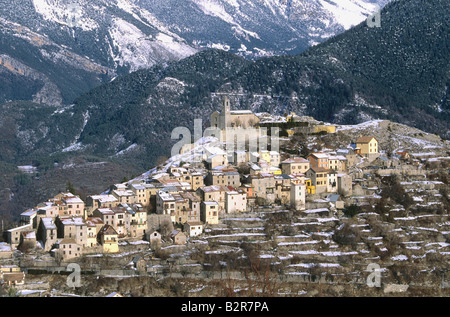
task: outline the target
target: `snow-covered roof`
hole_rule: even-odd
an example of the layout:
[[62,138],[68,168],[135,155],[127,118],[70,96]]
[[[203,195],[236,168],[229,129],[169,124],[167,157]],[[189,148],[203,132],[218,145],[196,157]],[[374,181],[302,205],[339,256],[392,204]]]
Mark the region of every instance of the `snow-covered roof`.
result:
[[82,201],[79,197],[75,196],[73,197],[65,197],[63,198],[67,205],[68,204],[84,204],[83,199]]
[[30,228],[33,226],[30,224],[28,224],[26,225],[14,228],[7,230],[9,232],[22,231],[26,229],[26,228]]
[[37,210],[35,209],[30,209],[20,214],[22,216],[26,216],[30,217],[35,215],[37,214]]
[[69,217],[67,218],[60,218],[61,221],[63,225],[73,225],[80,226],[85,225],[84,219],[81,217]]
[[232,115],[239,115],[252,114],[254,113],[250,110],[231,110],[230,113]]
[[201,190],[205,192],[209,192],[224,191],[228,191],[226,187],[219,185],[213,185],[209,186],[201,187]]
[[21,233],[24,239],[36,239],[36,235],[35,231],[24,231]]
[[285,160],[281,162],[281,164],[285,164],[300,163],[309,163],[309,161],[304,158],[298,157],[300,158],[290,158]]
[[113,193],[120,197],[129,196],[133,196],[135,195],[133,191],[131,190],[113,190]]
[[12,250],[11,246],[9,244],[5,243],[0,243],[0,252],[11,252]]
[[208,205],[218,205],[218,202],[214,201],[203,201],[203,204]]
[[97,211],[104,215],[112,215],[115,213],[109,208],[100,208],[96,209],[99,210]]
[[56,229],[56,226],[52,218],[50,218],[44,217],[46,218],[41,218],[41,220],[44,226],[47,230],[54,229]]
[[89,196],[94,200],[98,200],[100,203],[115,202],[117,201],[117,198],[112,195],[92,195],[94,196]]
[[324,159],[325,159],[329,158],[329,154],[321,153],[313,153],[309,155],[313,156],[317,158]]
[[169,193],[164,191],[158,191],[157,193],[161,200],[166,201],[175,201],[175,199],[172,194]]
[[90,217],[86,219],[86,224],[91,227],[94,226],[99,225],[103,225],[104,223],[102,219],[98,217]]

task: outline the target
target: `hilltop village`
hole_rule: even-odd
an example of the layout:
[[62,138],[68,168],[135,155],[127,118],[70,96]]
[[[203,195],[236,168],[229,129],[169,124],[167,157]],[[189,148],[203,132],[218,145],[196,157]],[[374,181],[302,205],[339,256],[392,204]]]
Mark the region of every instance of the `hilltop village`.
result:
[[[328,231],[321,226],[332,223],[342,230],[340,219],[351,218],[366,205],[375,205],[382,197],[380,180],[383,176],[424,174],[416,169],[426,153],[409,153],[403,149],[387,154],[374,134],[355,134],[345,146],[309,151],[307,147],[296,147],[293,141],[297,138],[332,136],[336,133],[336,126],[315,121],[311,118],[288,114],[281,119],[265,114],[256,114],[247,110],[231,110],[230,100],[224,97],[221,111],[212,113],[210,123],[219,135],[202,137],[194,143],[182,147],[180,153],[172,157],[164,164],[127,182],[113,185],[102,194],[88,196],[84,201],[74,193],[64,192],[20,214],[20,226],[5,231],[7,242],[0,245],[1,282],[10,285],[23,285],[29,268],[63,267],[68,263],[82,259],[125,253],[132,256],[131,266],[142,273],[155,272],[157,266],[150,264],[150,259],[162,259],[161,251],[176,246],[203,247],[202,239],[222,241],[217,233],[230,230],[230,223],[247,220],[251,230],[232,237],[234,243],[244,238],[275,235],[278,230],[265,221],[262,230],[250,223],[263,219],[262,215],[287,212],[314,218],[317,226],[307,231],[289,232],[286,226],[278,237],[277,253],[287,243],[302,248],[285,257],[277,256],[282,261],[302,254],[303,246],[326,241],[332,248],[331,237],[337,233],[334,227]],[[414,184],[434,192],[427,201],[428,206],[441,205],[439,190],[446,190],[446,184],[439,180],[421,182],[402,182],[403,186],[413,188]],[[242,148],[230,150],[229,132],[241,129],[251,129]],[[448,220],[443,220],[438,245],[440,254],[448,257]],[[259,129],[281,127],[279,136],[266,135]],[[261,141],[263,136],[267,142],[263,146],[250,147],[252,137]],[[23,255],[35,254],[27,263]],[[275,253],[266,252],[266,257],[273,258]],[[424,200],[419,197],[413,201],[421,204]],[[367,177],[369,170],[378,173]],[[441,156],[434,161],[449,159]],[[405,210],[404,206],[397,206],[398,210]],[[335,262],[331,267],[342,265]],[[228,248],[234,245],[224,243]]]

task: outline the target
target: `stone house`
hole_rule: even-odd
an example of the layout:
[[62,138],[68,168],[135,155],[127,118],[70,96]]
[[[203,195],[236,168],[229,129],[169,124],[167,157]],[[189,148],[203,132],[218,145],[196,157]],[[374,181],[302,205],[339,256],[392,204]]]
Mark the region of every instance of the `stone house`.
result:
[[305,210],[306,208],[306,185],[304,184],[292,184],[290,190],[290,202],[292,207],[293,205],[296,210]]
[[219,170],[209,171],[205,178],[205,183],[207,186],[214,185],[231,186],[235,187],[239,187],[240,185],[240,176],[236,169],[224,168],[226,169]]
[[328,154],[320,153],[311,153],[311,154],[307,156],[307,159],[310,163],[310,167],[318,168],[322,168],[329,169],[329,156]]
[[388,158],[389,157],[384,156],[380,156],[378,157],[370,163],[371,166],[375,166],[383,168],[389,168],[393,165],[393,161]]
[[127,236],[134,238],[143,238],[147,230],[147,213],[144,208],[141,204],[135,204],[130,206],[123,204],[124,209],[126,210],[126,214],[125,219]]
[[130,189],[134,194],[136,198],[134,203],[140,204],[140,205],[144,206],[148,206],[150,203],[150,190],[147,190],[147,187],[142,183],[135,183],[137,184],[132,184],[130,185]]
[[190,237],[193,237],[201,235],[203,232],[203,230],[204,226],[202,222],[186,222],[183,227],[183,231]]
[[112,226],[117,232],[120,238],[127,236],[128,233],[126,224],[127,220],[127,210],[122,204],[118,206],[110,209],[114,212],[114,216]]
[[207,186],[199,188],[197,192],[198,192],[202,200],[206,202],[217,202],[218,204],[218,211],[222,213],[224,212],[225,208],[225,193],[229,191],[228,187],[220,185],[210,185],[212,186]]
[[339,155],[330,155],[328,160],[329,162],[329,169],[340,172],[343,172],[347,170],[347,161],[346,157]]
[[311,186],[315,187],[315,192],[318,193],[322,193],[327,191],[328,183],[328,173],[331,171],[327,168],[319,167],[311,167],[306,173],[306,177],[310,179],[311,182]]
[[119,201],[115,196],[107,194],[109,195],[96,195],[88,196],[86,199],[86,204],[87,214],[90,215],[97,209],[109,208],[116,207],[119,203]]
[[355,153],[367,156],[369,155],[376,154],[379,152],[378,144],[378,140],[375,137],[369,136],[361,136],[356,140],[356,144]]
[[39,227],[40,222],[42,218],[50,218],[54,220],[59,214],[58,209],[58,207],[51,202],[45,202],[47,203],[39,204],[37,207],[37,226]]
[[137,203],[138,198],[135,193],[131,190],[127,189],[122,189],[120,190],[112,190],[112,194],[118,201],[120,203],[132,204]]
[[247,200],[246,193],[234,190],[231,190],[225,193],[225,212],[228,213],[241,212],[245,212],[247,209]]
[[147,234],[147,241],[149,241],[152,249],[156,249],[161,247],[162,239],[161,234],[157,231],[152,231]]
[[110,225],[114,225],[116,221],[115,218],[115,214],[111,208],[98,208],[93,212],[92,217],[96,217],[101,219],[102,220],[104,224]]
[[234,163],[231,165],[238,166],[241,164],[247,163],[249,161],[248,159],[247,152],[243,150],[236,150],[238,151],[234,151],[232,155],[232,160],[231,158],[229,159],[230,163]]
[[177,230],[175,230],[170,233],[170,237],[175,245],[182,245],[186,244],[187,240],[187,238],[185,234],[181,231]]
[[63,239],[74,239],[76,243],[84,248],[87,244],[87,225],[82,217],[57,217],[55,220],[55,225],[56,223],[58,233],[57,234],[58,238]]
[[280,201],[284,203],[288,203],[290,201],[290,197],[291,183],[295,183],[293,181],[294,178],[291,176],[286,174],[283,174],[275,176],[276,196]]
[[334,170],[330,169],[327,175],[327,192],[337,192],[338,188],[337,181],[338,172],[337,172]]
[[41,218],[41,220],[38,227],[37,234],[37,238],[39,242],[40,240],[42,244],[45,251],[50,251],[53,247],[57,240],[57,228],[53,218],[45,217],[46,218]]
[[192,172],[191,175],[191,188],[194,192],[195,191],[199,188],[204,186],[204,178],[202,174],[198,172]]
[[220,166],[228,166],[228,160],[227,156],[225,152],[217,154],[213,154],[207,157],[206,161],[206,165],[207,169],[211,170],[216,168]]
[[156,212],[159,214],[166,215],[170,215],[171,217],[172,222],[176,222],[176,218],[175,220],[176,214],[176,200],[172,194],[168,192],[161,190],[157,192],[156,199]]
[[34,209],[30,209],[20,214],[20,226],[31,225],[32,225],[33,228],[37,228],[37,209],[33,208]]
[[56,243],[58,251],[62,256],[63,260],[65,261],[82,256],[83,248],[83,246],[82,246],[75,241],[75,239],[67,238],[61,240]]
[[349,147],[350,148],[346,148],[337,150],[336,155],[338,156],[342,156],[346,158],[346,166],[345,164],[346,170],[351,167],[356,165],[358,163],[359,159],[359,157],[355,152],[353,148]]
[[351,196],[353,192],[352,189],[353,185],[352,184],[352,176],[347,174],[342,174],[342,173],[337,175],[337,183],[338,187],[337,192],[341,195],[345,197]]
[[281,164],[282,173],[287,175],[296,174],[302,173],[303,175],[310,167],[310,163],[309,161],[305,159],[300,157],[301,158],[292,158],[284,160]]
[[146,273],[147,269],[147,263],[144,258],[138,255],[139,256],[135,256],[132,260],[133,265],[139,273]]
[[185,216],[183,215],[182,219],[186,219],[185,221],[193,222],[197,222],[200,221],[201,203],[201,199],[197,193],[196,192],[186,191],[182,191],[184,192],[180,192],[181,197],[187,201],[188,201],[187,213]]
[[262,173],[259,175],[251,175],[246,179],[247,183],[252,185],[257,197],[263,198],[271,202],[275,201],[276,197],[276,187],[275,176],[271,174],[266,174]]
[[201,205],[201,214],[200,218],[202,222],[210,224],[218,224],[219,222],[219,204],[215,201],[203,201]]
[[104,224],[103,220],[99,217],[90,217],[86,219],[87,231],[87,247],[94,247],[98,245],[98,243],[97,236]]
[[65,193],[59,193],[53,198],[47,201],[56,207],[58,211],[58,215],[62,217],[68,217],[72,216],[79,217],[84,217],[85,215],[86,208],[84,201],[80,199],[80,197],[73,194],[69,192]]
[[119,252],[118,240],[118,236],[119,236],[117,232],[112,226],[108,225],[104,225],[100,231],[98,235],[98,239],[100,243],[103,247],[103,252],[106,253],[115,253]]
[[271,166],[276,167],[278,167],[280,164],[280,156],[279,152],[275,151],[262,150],[258,153],[259,155],[259,162],[264,161]]
[[189,200],[184,198],[181,194],[181,192],[179,193],[173,194],[173,196],[175,200],[175,209],[176,209],[175,213],[174,222],[182,224],[186,221],[187,221],[188,215],[191,211],[189,205]]
[[6,235],[7,241],[11,246],[14,250],[20,243],[21,239],[21,232],[25,231],[29,231],[33,230],[33,228],[31,224],[27,225],[10,229],[6,231]]
[[331,206],[337,209],[344,209],[345,207],[345,203],[341,196],[338,194],[329,194],[326,199],[330,202]]
[[69,216],[84,217],[85,215],[85,205],[84,201],[79,198],[81,197],[68,193],[62,197],[62,201],[64,202],[67,207],[67,212]]

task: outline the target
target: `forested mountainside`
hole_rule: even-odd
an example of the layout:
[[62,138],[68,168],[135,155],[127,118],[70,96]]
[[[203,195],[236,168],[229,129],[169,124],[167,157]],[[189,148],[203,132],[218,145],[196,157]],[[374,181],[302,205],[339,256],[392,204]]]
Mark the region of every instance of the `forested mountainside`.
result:
[[7,0],[0,0],[0,104],[6,101],[25,100],[48,105],[68,105],[79,95],[117,76],[170,61],[177,61],[204,49],[219,48],[250,58],[283,54],[296,54],[360,22],[377,9],[376,5],[384,6],[389,0],[347,0],[338,2],[302,0],[289,1],[271,0],[178,0],[174,1],[148,0],[79,0],[75,1],[35,0],[25,0],[18,2]]

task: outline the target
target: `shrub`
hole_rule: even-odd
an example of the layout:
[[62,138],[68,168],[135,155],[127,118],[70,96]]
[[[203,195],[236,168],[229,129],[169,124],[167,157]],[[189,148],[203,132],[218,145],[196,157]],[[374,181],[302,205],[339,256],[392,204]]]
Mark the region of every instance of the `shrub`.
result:
[[360,211],[359,207],[355,204],[352,204],[343,211],[345,216],[349,218],[351,218],[353,217],[360,212]]
[[361,237],[360,230],[356,227],[352,227],[350,223],[344,223],[342,227],[340,229],[336,230],[332,237],[335,242],[342,245],[351,245],[352,247],[356,247],[357,243],[361,241]]

